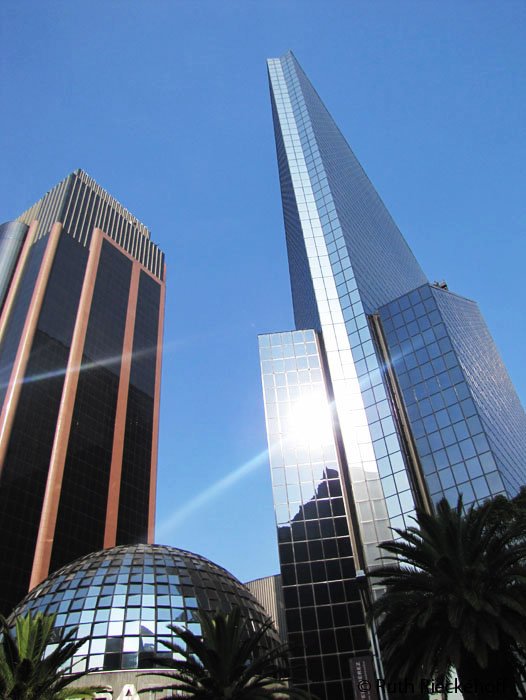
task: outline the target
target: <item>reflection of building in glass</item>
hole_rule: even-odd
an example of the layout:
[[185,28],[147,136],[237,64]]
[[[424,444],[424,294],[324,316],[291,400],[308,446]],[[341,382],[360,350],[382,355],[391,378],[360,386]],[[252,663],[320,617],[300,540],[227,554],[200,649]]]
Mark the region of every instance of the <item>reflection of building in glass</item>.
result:
[[[13,613],[13,617],[31,612],[57,613],[55,628],[66,631],[77,629],[77,638],[87,638],[72,660],[71,670],[129,671],[152,668],[152,653],[173,656],[162,644],[162,640],[181,643],[168,626],[176,625],[200,634],[199,611],[229,611],[236,606],[254,630],[267,618],[266,613],[249,591],[225,569],[198,555],[168,546],[140,544],[113,548],[90,554],[60,569],[30,592]],[[79,685],[113,685],[113,697],[117,698],[123,683],[134,683],[138,689],[142,679],[140,674],[123,674],[115,673],[93,679],[84,677]],[[264,648],[269,648],[279,642],[276,632],[271,629],[263,639]]]
[[0,227],[0,248],[7,253],[0,268],[0,290],[6,289],[0,320],[0,557],[2,564],[0,610],[5,613],[48,573],[83,554],[117,544],[144,542],[153,537],[162,328],[164,301],[164,256],[151,239],[147,229],[81,170],[62,181],[16,221]]
[[502,492],[512,496],[525,481],[526,417],[493,342],[475,303],[451,293],[444,285],[430,285],[391,217],[292,53],[268,63],[296,331],[260,336],[260,351],[267,426],[288,631],[297,666],[306,665],[309,687],[316,695],[333,700],[352,697],[351,657],[364,656],[370,647],[365,635],[360,595],[353,583],[356,570],[366,570],[377,563],[378,543],[391,537],[391,527],[406,527],[416,504],[428,508],[444,496],[454,503],[461,492],[467,505]]

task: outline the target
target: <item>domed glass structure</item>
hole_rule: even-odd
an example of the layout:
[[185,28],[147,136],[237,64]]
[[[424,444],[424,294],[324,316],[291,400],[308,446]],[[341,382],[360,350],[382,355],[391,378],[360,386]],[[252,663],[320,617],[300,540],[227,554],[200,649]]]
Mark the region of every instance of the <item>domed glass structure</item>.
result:
[[[73,658],[70,670],[76,671],[151,668],[153,653],[170,654],[160,642],[164,640],[180,642],[167,627],[172,624],[200,633],[197,614],[200,610],[209,611],[221,610],[227,612],[237,605],[253,630],[261,625],[268,616],[249,591],[225,569],[198,555],[168,546],[139,544],[130,546],[120,546],[90,554],[60,569],[31,591],[13,612],[10,619],[32,612],[57,613],[55,629],[67,631],[77,627],[77,638],[88,638]],[[267,647],[279,643],[277,634],[270,629],[262,643]]]

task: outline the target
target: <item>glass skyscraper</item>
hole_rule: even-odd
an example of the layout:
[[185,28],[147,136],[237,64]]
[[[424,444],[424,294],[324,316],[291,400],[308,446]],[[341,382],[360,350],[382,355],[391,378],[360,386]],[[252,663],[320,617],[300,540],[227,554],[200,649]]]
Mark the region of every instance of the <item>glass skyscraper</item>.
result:
[[0,612],[7,613],[29,590],[53,571],[80,556],[104,547],[152,541],[154,522],[162,336],[164,308],[164,255],[151,240],[148,229],[81,170],[68,176],[15,221],[0,227],[0,304],[0,560],[2,564],[0,591]]
[[272,106],[296,330],[260,336],[260,356],[283,588],[294,682],[329,700],[352,698],[355,663],[372,660],[381,674],[375,641],[365,623],[368,592],[361,587],[362,574],[378,564],[380,541],[391,539],[391,528],[409,526],[416,505],[428,509],[444,496],[453,504],[461,493],[467,506],[498,494],[514,495],[526,480],[526,416],[476,304],[449,291],[444,284],[430,284],[378,194],[292,53],[268,61]]

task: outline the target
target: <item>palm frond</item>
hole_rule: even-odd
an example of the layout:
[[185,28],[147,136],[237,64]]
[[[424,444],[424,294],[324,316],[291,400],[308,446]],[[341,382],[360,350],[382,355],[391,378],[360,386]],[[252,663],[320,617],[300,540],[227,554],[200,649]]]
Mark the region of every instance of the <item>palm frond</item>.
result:
[[227,697],[233,700],[285,700],[292,697],[301,700],[311,697],[304,691],[290,687],[280,679],[285,675],[287,651],[286,645],[274,642],[269,645],[272,624],[269,619],[253,629],[243,618],[239,609],[234,607],[230,613],[201,611],[198,616],[202,635],[198,635],[178,626],[170,626],[171,630],[185,646],[175,642],[162,642],[166,648],[180,655],[183,659],[177,660],[155,656],[154,662],[164,669],[156,674],[159,678],[169,680],[169,684],[156,686],[157,691],[176,691],[181,698],[197,700],[214,700]]
[[[444,500],[439,503],[434,514],[416,511],[416,526],[396,531],[398,540],[380,545],[387,554],[386,562],[375,569],[373,579],[387,590],[373,605],[373,614],[378,620],[377,627],[386,667],[398,677],[431,677],[438,673],[446,674],[451,666],[467,668],[467,661],[482,674],[496,664],[510,663],[511,658],[523,657],[526,646],[526,547],[523,529],[512,524],[508,528],[492,520],[493,507],[491,503],[479,508],[471,507],[465,511],[460,498],[455,508]],[[517,654],[508,651],[513,648],[522,650]]]

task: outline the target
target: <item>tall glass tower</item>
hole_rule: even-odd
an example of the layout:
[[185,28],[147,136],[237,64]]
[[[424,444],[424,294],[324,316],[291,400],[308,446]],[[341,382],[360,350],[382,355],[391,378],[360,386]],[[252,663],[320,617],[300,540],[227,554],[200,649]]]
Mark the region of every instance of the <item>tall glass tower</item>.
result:
[[76,170],[15,221],[0,227],[0,457],[0,611],[5,614],[34,586],[58,568],[84,554],[115,545],[153,541],[164,292],[164,255],[150,239],[150,231],[86,174]]
[[526,480],[526,416],[476,304],[449,291],[444,284],[430,284],[378,194],[292,53],[268,61],[272,105],[296,330],[260,336],[261,365],[283,587],[294,680],[326,700],[350,699],[357,668],[380,662],[373,637],[363,620],[370,592],[359,585],[365,572],[379,563],[378,543],[391,538],[391,528],[408,526],[416,505],[428,509],[444,496],[454,504],[461,493],[466,504],[479,502],[494,494],[514,495]]

